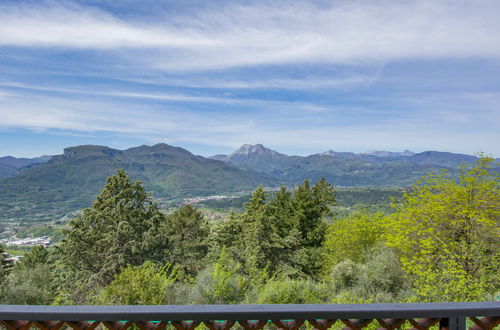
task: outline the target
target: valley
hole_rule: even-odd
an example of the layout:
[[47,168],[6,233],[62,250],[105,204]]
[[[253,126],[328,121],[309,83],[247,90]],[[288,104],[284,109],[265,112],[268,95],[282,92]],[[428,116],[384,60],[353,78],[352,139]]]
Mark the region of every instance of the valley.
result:
[[0,232],[13,228],[22,228],[39,223],[63,224],[80,210],[89,206],[108,178],[119,169],[124,169],[132,179],[141,181],[162,209],[166,210],[187,203],[215,209],[241,209],[251,192],[261,184],[271,193],[282,185],[292,188],[306,180],[314,182],[322,178],[333,184],[338,192],[338,199],[341,206],[350,207],[354,205],[387,209],[390,197],[401,196],[401,191],[430,171],[448,171],[456,174],[458,165],[474,162],[475,156],[432,151],[420,153],[406,152],[369,152],[360,154],[330,151],[306,156],[289,156],[267,148],[260,144],[243,146],[229,155],[218,155],[207,158],[195,155],[184,149],[160,143],[152,146],[142,146],[121,150],[104,146],[86,145],[66,148],[61,155],[40,157],[32,159],[0,158],[0,164],[7,166],[16,166],[16,172],[0,180]]

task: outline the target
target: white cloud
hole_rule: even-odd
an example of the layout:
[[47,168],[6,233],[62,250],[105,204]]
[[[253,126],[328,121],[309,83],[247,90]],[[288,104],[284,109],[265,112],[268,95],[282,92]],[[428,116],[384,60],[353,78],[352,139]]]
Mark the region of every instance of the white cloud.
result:
[[464,58],[471,57],[500,58],[500,21],[496,15],[500,10],[500,2],[494,0],[454,0],[388,1],[368,1],[332,2],[327,6],[316,5],[311,2],[276,2],[272,4],[255,3],[247,5],[229,3],[208,11],[200,11],[178,16],[165,16],[162,22],[159,17],[154,23],[123,20],[99,9],[72,5],[60,5],[50,2],[43,5],[0,5],[0,45],[27,47],[62,47],[107,50],[123,50],[114,54],[140,66],[147,64],[165,70],[177,70],[212,69],[259,65],[301,63],[353,63],[422,58]]

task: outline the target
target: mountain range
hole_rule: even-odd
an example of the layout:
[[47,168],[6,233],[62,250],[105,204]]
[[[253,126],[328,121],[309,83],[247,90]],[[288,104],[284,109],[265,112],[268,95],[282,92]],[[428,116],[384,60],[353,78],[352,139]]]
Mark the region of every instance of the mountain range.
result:
[[67,148],[62,155],[54,156],[46,162],[20,170],[18,174],[0,180],[0,220],[12,222],[36,222],[61,217],[70,212],[87,207],[103,187],[107,178],[115,173],[117,169],[125,169],[132,180],[140,180],[148,191],[158,198],[169,199],[252,190],[260,184],[267,186],[278,185],[278,180],[267,175],[250,170],[244,170],[219,161],[196,156],[184,149],[163,144],[158,144],[153,146],[143,146],[122,150],[101,146],[87,145]]
[[217,155],[207,158],[195,155],[184,149],[164,144],[157,144],[152,146],[141,146],[123,150],[119,150],[103,146],[87,145],[67,148],[62,155],[29,159],[18,159],[11,157],[1,157],[0,164],[16,170],[0,180],[0,222],[20,223],[52,220],[88,206],[105,184],[106,177],[113,175],[117,169],[125,169],[133,180],[141,180],[147,191],[160,200],[170,200],[198,196],[217,195],[252,190],[260,184],[270,187],[278,186],[282,184],[291,185],[302,183],[305,179],[316,181],[323,177],[336,186],[406,187],[429,171],[445,169],[454,171],[458,165],[475,161],[476,157],[467,155],[433,151],[414,153],[408,150],[401,152],[374,151],[363,153],[338,152],[332,151],[306,156],[289,156],[267,148],[260,144],[242,146],[233,153],[226,155]]
[[6,177],[14,175],[21,169],[29,166],[33,164],[37,164],[45,162],[49,160],[52,156],[43,156],[32,158],[17,158],[10,156],[6,156],[4,157],[0,157],[0,179]]
[[260,144],[254,145],[244,145],[234,152],[227,155],[216,155],[209,158],[220,160],[244,169],[252,169],[269,175],[286,184],[296,184],[308,179],[313,181],[325,178],[334,185],[347,186],[390,186],[403,187],[409,185],[430,171],[445,169],[453,172],[460,164],[474,162],[477,158],[473,156],[446,152],[430,151],[419,153],[414,153],[408,150],[401,152],[373,151],[363,153],[341,152],[330,151],[306,156],[288,156],[267,148]]

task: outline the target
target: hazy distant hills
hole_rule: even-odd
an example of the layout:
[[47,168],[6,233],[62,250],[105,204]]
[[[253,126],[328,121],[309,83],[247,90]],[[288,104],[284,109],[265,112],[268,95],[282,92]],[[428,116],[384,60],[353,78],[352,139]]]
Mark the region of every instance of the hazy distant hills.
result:
[[29,159],[18,159],[11,157],[0,157],[0,169],[6,178],[0,179],[0,221],[19,222],[43,221],[56,219],[70,212],[88,207],[105,183],[106,177],[113,175],[117,169],[125,169],[132,179],[142,181],[148,191],[158,198],[167,199],[223,194],[239,191],[250,191],[260,184],[267,186],[292,185],[301,183],[306,179],[316,181],[323,177],[336,186],[365,187],[406,187],[431,170],[447,169],[453,172],[460,163],[470,163],[477,159],[473,156],[433,151],[414,153],[410,151],[399,152],[374,151],[358,154],[354,153],[329,151],[308,156],[289,156],[267,148],[262,145],[244,145],[229,155],[218,155],[208,158],[197,156],[184,149],[163,144],[152,146],[141,146],[124,150],[118,150],[103,146],[87,145],[67,148],[62,155]]
[[251,190],[262,184],[267,186],[277,185],[278,181],[270,176],[250,170],[243,170],[220,161],[208,159],[200,156],[195,156],[186,150],[164,144],[158,144],[153,146],[142,146],[125,150],[118,150],[102,146],[90,145],[66,148],[63,155],[53,157],[47,162],[22,171],[16,175],[0,180],[0,213],[2,219],[24,219],[24,221],[38,221],[54,215],[61,216],[70,211],[74,211],[88,206],[105,184],[106,177],[113,175],[117,169],[125,169],[132,179],[142,181],[148,191],[161,198],[173,198],[226,193],[244,190]]
[[42,163],[48,161],[52,156],[44,156],[33,158],[17,158],[10,156],[6,156],[4,157],[0,157],[0,179],[6,177],[11,176],[17,173],[21,169],[30,165],[35,164]]
[[234,152],[227,155],[217,155],[212,157],[243,168],[256,170],[270,175],[287,184],[297,184],[306,179],[317,180],[324,177],[335,185],[346,186],[408,186],[431,170],[439,170],[443,169],[454,171],[460,164],[474,162],[477,158],[473,156],[446,152],[428,151],[420,153],[414,153],[408,150],[402,152],[372,151],[363,153],[337,152],[332,150],[308,156],[287,156],[258,144],[256,145],[244,145]]

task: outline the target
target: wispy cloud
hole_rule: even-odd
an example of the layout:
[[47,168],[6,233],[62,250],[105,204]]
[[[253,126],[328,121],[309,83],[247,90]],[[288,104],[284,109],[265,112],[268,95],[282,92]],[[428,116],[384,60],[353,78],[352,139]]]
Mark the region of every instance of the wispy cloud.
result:
[[[485,112],[492,117],[490,123],[482,123],[464,110],[446,106],[437,102],[434,110],[411,112],[392,111],[383,116],[372,108],[331,107],[316,117],[291,102],[281,112],[250,108],[246,111],[205,112],[164,105],[159,107],[137,104],[83,100],[62,100],[56,97],[12,95],[0,100],[1,127],[32,129],[39,132],[61,131],[92,134],[102,132],[135,137],[153,142],[163,141],[174,144],[200,144],[233,148],[245,143],[263,143],[285,151],[293,150],[311,153],[329,149],[359,151],[371,149],[407,149],[421,150],[423,144],[436,149],[454,151],[467,150],[472,153],[480,149],[495,150],[495,132],[489,126],[499,125],[500,116],[491,109]],[[345,121],[349,113],[368,120]],[[462,126],[443,128],[457,122],[471,129],[464,130]],[[407,106],[420,106],[407,100]],[[486,128],[485,132],[480,131],[480,127]],[[269,110],[275,105],[271,102]],[[480,114],[481,119],[486,115]]]
[[168,2],[129,0],[127,6],[110,1],[28,1],[4,0],[0,5],[0,129],[26,129],[47,134],[63,134],[82,138],[77,142],[88,143],[85,136],[92,136],[92,144],[104,135],[110,141],[117,136],[138,144],[142,141],[207,145],[213,147],[232,148],[244,143],[263,143],[287,152],[313,153],[328,149],[363,151],[369,149],[439,149],[472,153],[480,149],[498,153],[500,118],[498,77],[500,73],[500,2],[493,0],[419,0],[397,1],[383,0],[251,1],[209,1],[198,4],[178,2],[172,11]]
[[0,5],[0,45],[26,47],[54,47],[118,51],[116,55],[123,59],[151,65],[164,70],[199,70],[273,64],[318,62],[333,63],[357,63],[365,61],[384,61],[416,58],[471,57],[498,58],[500,54],[500,24],[496,13],[500,12],[500,3],[494,0],[456,1],[417,0],[400,2],[388,1],[361,1],[341,2],[333,1],[326,6],[308,2],[277,2],[270,4],[259,2],[245,5],[236,3],[223,4],[219,8],[165,17],[162,22],[158,18],[152,23],[138,20],[127,21],[95,7],[84,7],[74,4],[61,5],[54,2],[43,2],[37,5],[18,5],[14,2],[7,5]]

